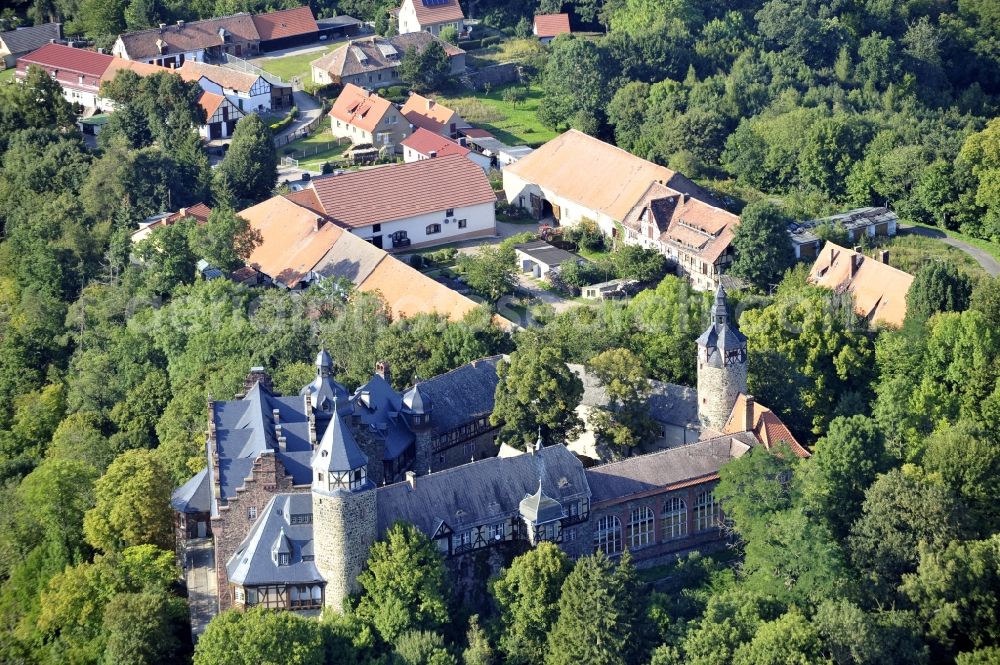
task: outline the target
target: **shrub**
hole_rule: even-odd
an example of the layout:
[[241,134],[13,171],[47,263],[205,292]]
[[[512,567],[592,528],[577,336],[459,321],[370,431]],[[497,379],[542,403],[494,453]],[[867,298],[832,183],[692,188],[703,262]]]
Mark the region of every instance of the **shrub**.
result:
[[502,42],[502,38],[498,36],[489,36],[481,39],[481,44],[483,48],[496,45]]
[[331,162],[327,161],[322,164],[321,169],[321,174],[325,175],[333,173],[335,169],[335,165]]
[[423,257],[419,254],[415,254],[410,256],[409,260],[410,266],[416,269],[419,269],[423,267],[424,261]]

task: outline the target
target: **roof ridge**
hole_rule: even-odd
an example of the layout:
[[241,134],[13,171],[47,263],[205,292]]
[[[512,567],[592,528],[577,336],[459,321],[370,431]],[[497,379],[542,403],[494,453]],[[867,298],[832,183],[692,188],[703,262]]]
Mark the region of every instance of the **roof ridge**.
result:
[[[203,19],[199,19],[194,21],[185,21],[183,26],[179,26],[175,23],[173,24],[165,23],[164,30],[171,27],[185,27],[215,21],[219,21],[232,18],[237,18],[245,16],[252,18],[255,16],[247,12],[238,12],[233,14]],[[162,32],[158,26],[149,28],[120,33],[119,37],[138,35],[153,32]]]

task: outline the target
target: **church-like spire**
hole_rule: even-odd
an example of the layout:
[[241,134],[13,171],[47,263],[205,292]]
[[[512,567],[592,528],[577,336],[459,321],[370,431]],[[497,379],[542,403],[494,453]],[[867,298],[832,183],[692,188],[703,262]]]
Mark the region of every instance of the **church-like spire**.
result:
[[722,285],[720,284],[717,289],[715,295],[712,310],[712,317],[715,324],[727,325],[728,321],[727,295]]
[[337,399],[334,399],[333,416],[313,456],[311,464],[314,474],[313,488],[328,491],[340,489],[360,489],[365,482],[366,468],[368,461],[367,456],[362,452],[349,428],[344,422],[337,408]]

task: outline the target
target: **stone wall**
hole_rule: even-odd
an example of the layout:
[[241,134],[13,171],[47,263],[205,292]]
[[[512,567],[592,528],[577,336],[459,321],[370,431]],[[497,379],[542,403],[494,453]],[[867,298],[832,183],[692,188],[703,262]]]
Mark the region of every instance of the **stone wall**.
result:
[[384,441],[367,427],[361,424],[359,418],[351,417],[351,430],[359,447],[368,458],[367,477],[375,486],[381,486],[383,482],[383,467],[382,463],[384,452]]
[[[212,519],[211,526],[215,541],[215,560],[220,613],[232,606],[232,596],[229,585],[226,564],[239,545],[244,540],[253,524],[262,513],[269,500],[277,493],[304,492],[306,488],[294,488],[291,476],[287,474],[282,464],[273,453],[264,453],[255,462],[250,476],[237,491],[237,495],[229,500],[227,505],[220,506],[218,516]],[[250,518],[251,508],[255,509],[255,518]]]
[[697,385],[698,401],[698,414],[703,425],[720,431],[726,423],[739,394],[747,392],[747,365],[745,361],[725,367],[714,367],[704,360],[705,349],[699,346],[698,353]]
[[325,596],[325,606],[342,613],[346,597],[358,589],[357,579],[367,561],[370,548],[375,541],[377,528],[376,491],[371,488],[357,492],[338,491],[328,494],[313,491],[313,527],[315,560],[318,571],[326,581]]

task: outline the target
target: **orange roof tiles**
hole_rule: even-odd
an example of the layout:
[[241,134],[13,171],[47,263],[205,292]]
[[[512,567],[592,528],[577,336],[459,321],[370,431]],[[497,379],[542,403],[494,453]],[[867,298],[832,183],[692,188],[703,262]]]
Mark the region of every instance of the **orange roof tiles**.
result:
[[439,133],[451,123],[455,121],[456,112],[449,108],[440,104],[433,100],[412,92],[400,112],[407,120],[412,125],[423,128],[434,133]]
[[464,19],[464,15],[458,0],[436,0],[429,2],[426,0],[412,0],[414,9],[417,19],[422,27],[438,23],[460,21]]
[[[796,455],[803,458],[811,456],[809,452],[798,442],[776,414],[766,407],[756,402],[753,398],[741,393],[735,403],[726,424],[721,433],[732,434],[749,431],[757,438],[760,443],[770,450],[781,441],[785,441]],[[747,424],[747,403],[749,399],[752,407],[751,423]]]
[[913,281],[913,276],[878,260],[839,246],[831,242],[827,242],[815,262],[810,272],[809,281],[815,285],[831,289],[838,293],[850,292],[853,298],[856,312],[870,321],[883,323],[898,327],[902,326],[907,311],[906,296]]
[[354,228],[462,207],[495,202],[496,198],[482,169],[470,160],[457,154],[438,158],[385,166],[345,174],[314,177],[312,184],[325,213],[339,224]]
[[392,108],[391,102],[373,93],[367,91],[353,84],[348,83],[344,87],[330,111],[328,115],[341,121],[358,127],[366,132],[373,132],[386,113]]
[[439,157],[455,154],[464,156],[470,154],[471,150],[450,139],[421,128],[417,128],[414,133],[402,141],[401,145],[427,157],[433,152]]
[[200,106],[205,110],[206,116],[206,121],[211,119],[212,116],[226,100],[224,96],[205,91],[202,91],[198,101]]
[[260,232],[263,241],[254,250],[248,260],[249,264],[288,288],[295,288],[313,269],[345,231],[331,222],[326,221],[314,212],[302,207],[282,196],[276,196],[239,212],[253,229]]
[[176,70],[138,61],[128,60],[115,56],[100,79],[102,83],[110,81],[114,79],[121,70],[130,70],[143,77],[160,72],[165,72],[178,73]]
[[245,92],[249,92],[260,77],[255,74],[249,74],[225,67],[187,60],[177,71],[185,81],[198,81],[203,77],[225,88]]
[[554,37],[560,34],[571,33],[569,18],[569,14],[564,13],[558,14],[543,14],[534,16],[534,34],[539,37]]
[[617,221],[622,221],[647,190],[652,183],[659,182],[677,191],[701,197],[706,195],[700,188],[681,174],[643,159],[577,130],[570,129],[513,164],[505,167],[504,172],[516,176],[526,182],[533,183],[587,209],[602,213]]
[[306,5],[290,9],[281,10],[253,16],[252,20],[261,40],[265,41],[318,32],[319,28],[310,7]]
[[405,317],[423,313],[436,312],[447,316],[454,321],[459,320],[478,305],[470,299],[426,276],[398,260],[389,257],[381,261],[378,265],[358,287],[361,291],[368,292],[378,291],[385,300],[394,317]]

